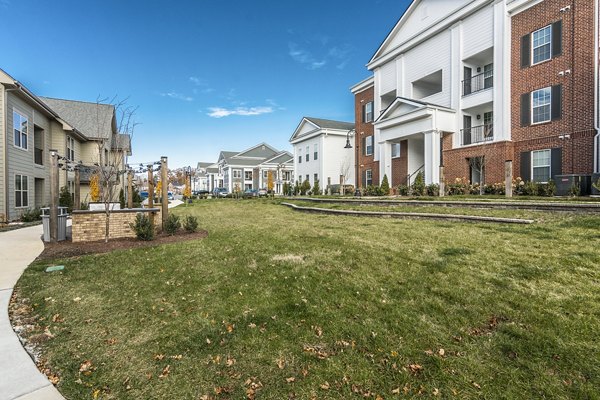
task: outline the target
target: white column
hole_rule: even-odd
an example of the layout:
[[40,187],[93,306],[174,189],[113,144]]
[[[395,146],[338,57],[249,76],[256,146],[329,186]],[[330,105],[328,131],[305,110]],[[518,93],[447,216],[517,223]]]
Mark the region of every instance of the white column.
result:
[[511,38],[510,19],[507,15],[505,2],[499,2],[494,5],[494,33],[493,66],[494,70],[493,83],[493,107],[494,141],[503,140],[510,140],[510,119],[511,79],[510,74],[511,58]]
[[440,152],[440,131],[432,131],[424,134],[424,158],[425,182],[426,184],[439,183]]

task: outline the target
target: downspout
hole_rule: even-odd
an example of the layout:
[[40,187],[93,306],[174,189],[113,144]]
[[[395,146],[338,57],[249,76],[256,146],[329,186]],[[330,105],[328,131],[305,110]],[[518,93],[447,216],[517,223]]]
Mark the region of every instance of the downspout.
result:
[[595,3],[594,8],[594,37],[594,81],[594,127],[596,131],[596,135],[594,137],[594,172],[600,172],[600,156],[599,152],[600,146],[600,134],[599,107],[599,66],[598,67],[599,59],[599,37],[600,33],[599,24],[599,0],[594,0]]

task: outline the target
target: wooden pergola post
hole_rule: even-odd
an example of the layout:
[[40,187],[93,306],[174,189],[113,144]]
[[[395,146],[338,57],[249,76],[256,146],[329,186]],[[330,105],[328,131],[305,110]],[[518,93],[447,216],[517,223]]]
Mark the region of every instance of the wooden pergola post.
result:
[[58,215],[59,193],[59,177],[58,154],[56,150],[50,150],[51,154],[50,188],[50,213],[49,217],[50,239],[51,242],[57,242],[58,236]]
[[[154,184],[153,179],[154,181],[153,170],[153,165],[151,164],[149,165],[148,166],[148,208],[153,208],[154,206]],[[154,225],[154,214],[150,212],[150,220],[153,227]]]
[[162,219],[162,226],[164,230],[168,216],[168,159],[166,156],[162,156],[160,162],[161,160],[161,201],[162,205],[161,209]]
[[133,182],[132,184],[133,176],[133,172],[130,168],[127,172],[127,180],[128,184],[127,191],[127,207],[130,209],[134,208],[133,207]]
[[79,210],[80,208],[81,203],[80,196],[80,166],[76,165],[74,169],[75,169],[74,174],[74,199],[73,210]]

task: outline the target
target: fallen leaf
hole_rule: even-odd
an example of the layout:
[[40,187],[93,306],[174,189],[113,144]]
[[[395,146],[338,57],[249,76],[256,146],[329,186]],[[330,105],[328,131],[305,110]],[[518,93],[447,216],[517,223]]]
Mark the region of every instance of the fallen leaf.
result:
[[100,390],[99,389],[95,389],[92,393],[92,395],[93,399],[97,399],[100,393]]
[[180,360],[182,359],[182,355],[180,354],[178,355],[176,355],[170,356],[171,359]]
[[481,389],[481,386],[475,382],[472,382],[472,384],[475,388],[480,389]]
[[251,323],[247,326],[252,329],[256,328],[256,324],[252,323]]
[[442,348],[441,347],[438,351],[438,354],[442,357],[444,357],[445,353],[445,350]]
[[330,385],[326,380],[326,382],[320,385],[320,388],[324,390],[328,390],[330,389]]
[[440,392],[439,391],[437,388],[434,388],[432,392],[432,393],[434,396],[438,396]]
[[285,366],[285,359],[283,357],[279,357],[276,361],[277,365],[279,369],[283,369]]
[[422,371],[423,369],[423,367],[421,365],[417,364],[410,364],[409,367],[410,371],[414,374],[416,374]]
[[168,376],[170,372],[170,365],[167,365],[162,371],[162,372],[159,376],[159,378],[164,378]]
[[288,377],[287,379],[286,377],[286,382],[289,383],[295,382],[295,377]]
[[60,323],[64,322],[64,318],[61,317],[60,314],[56,314],[52,316],[52,321],[55,323]]
[[230,324],[227,324],[226,328],[228,333],[232,333],[234,329],[234,325]]
[[227,366],[230,367],[234,365],[236,361],[234,358],[228,357],[226,363]]
[[211,340],[208,338],[206,338],[206,342],[207,344],[211,344]]
[[81,364],[78,371],[83,373],[91,371],[92,367],[92,363],[91,360],[86,360]]
[[77,297],[73,298],[73,300],[74,302],[78,302],[82,300],[81,299],[80,297]]
[[164,359],[165,355],[166,354],[157,354],[153,356],[154,360],[158,360],[159,361]]

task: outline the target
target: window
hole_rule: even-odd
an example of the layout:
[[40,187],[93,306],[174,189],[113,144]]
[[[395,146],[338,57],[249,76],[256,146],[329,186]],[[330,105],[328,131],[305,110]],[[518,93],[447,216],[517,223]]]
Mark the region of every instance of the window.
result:
[[314,181],[312,182],[316,182],[318,179],[318,175],[316,172],[314,175]]
[[373,102],[369,102],[363,106],[363,122],[365,123],[372,122],[374,113],[373,108]]
[[488,64],[484,66],[484,89],[487,89],[493,87],[493,64]]
[[300,147],[298,150],[298,163],[302,163],[302,150]]
[[373,182],[372,177],[372,171],[373,170],[369,169],[365,171],[365,186],[368,186],[372,185]]
[[237,179],[241,178],[241,173],[242,171],[238,169],[234,169],[236,170],[233,170],[233,178],[239,178]]
[[373,136],[371,135],[372,136],[367,136],[364,140],[364,155],[370,156],[368,155],[373,155]]
[[74,151],[74,140],[71,136],[67,136],[66,143],[66,152],[67,160],[69,161],[73,161],[75,160]]
[[542,89],[532,92],[532,123],[540,123],[550,121],[551,117],[551,87]]
[[534,182],[546,183],[550,180],[551,172],[551,152],[550,148],[545,150],[533,151],[532,154],[532,177]]
[[29,204],[28,203],[28,177],[23,175],[15,175],[15,208],[27,208]]
[[104,153],[104,166],[108,166],[109,153],[107,148],[106,150],[105,148]]
[[310,181],[309,178],[309,174],[306,174],[306,181],[310,182],[308,181]]
[[14,142],[14,146],[27,150],[28,148],[28,121],[26,117],[15,111],[13,111]]
[[290,181],[291,179],[291,172],[289,171],[283,171],[283,180],[286,181]]
[[306,146],[306,150],[305,159],[308,163],[309,160],[309,156],[310,148],[309,146]]
[[268,171],[264,170],[266,171],[263,171],[263,179],[267,179],[268,177]]
[[316,160],[318,159],[318,144],[314,144],[314,146],[313,159]]
[[400,157],[400,143],[392,143],[392,158],[395,158]]
[[245,180],[252,180],[252,171],[245,171],[244,174],[245,176]]
[[532,33],[532,64],[536,64],[551,59],[551,51],[552,25],[550,25]]

